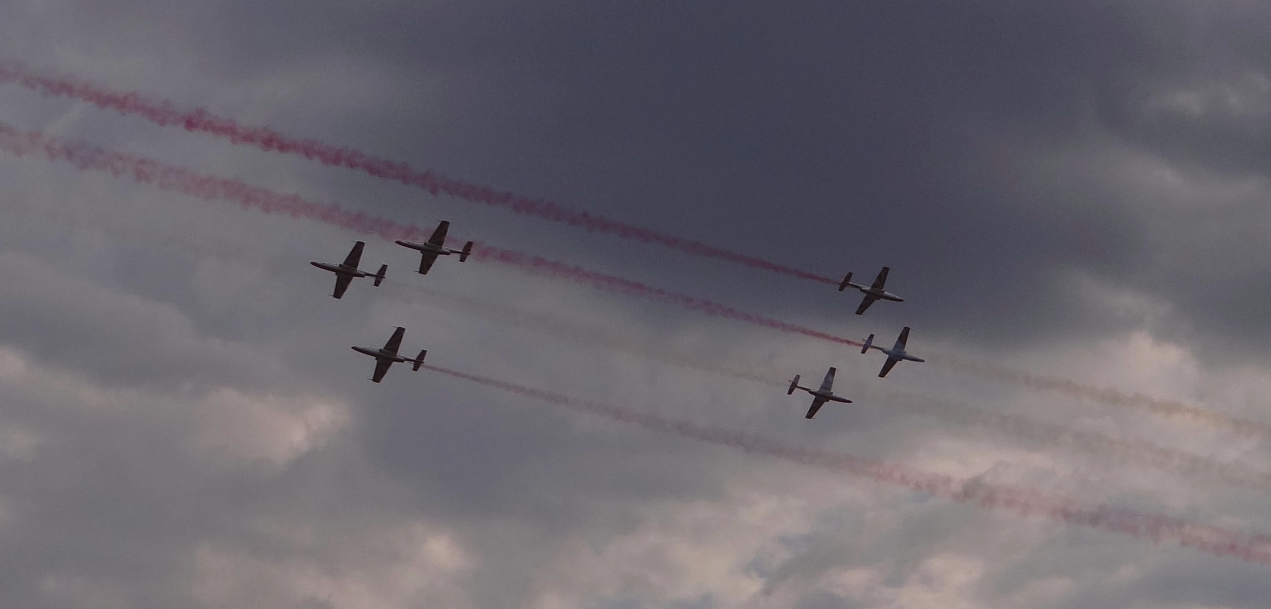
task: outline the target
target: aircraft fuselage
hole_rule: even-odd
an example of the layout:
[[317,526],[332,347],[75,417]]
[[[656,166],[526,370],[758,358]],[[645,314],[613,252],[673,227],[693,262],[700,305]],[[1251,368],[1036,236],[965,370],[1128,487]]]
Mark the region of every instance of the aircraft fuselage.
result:
[[926,360],[910,355],[904,350],[887,349],[885,348],[875,346],[874,348],[886,354],[889,359],[893,359],[905,361],[924,362]]
[[378,360],[385,360],[402,363],[414,360],[411,360],[401,356],[396,353],[386,351],[382,349],[372,349],[353,345],[352,349],[358,352],[375,358]]
[[373,276],[373,274],[342,264],[333,264],[317,262],[310,262],[313,266],[333,273],[355,277],[368,277]]
[[438,255],[450,255],[456,252],[452,249],[427,242],[417,242],[398,240],[397,244],[408,248],[423,252],[432,253]]
[[896,295],[885,290],[877,289],[870,286],[864,286],[852,283],[848,283],[849,286],[855,288],[864,294],[871,295],[879,299],[897,302],[904,302],[903,298]]

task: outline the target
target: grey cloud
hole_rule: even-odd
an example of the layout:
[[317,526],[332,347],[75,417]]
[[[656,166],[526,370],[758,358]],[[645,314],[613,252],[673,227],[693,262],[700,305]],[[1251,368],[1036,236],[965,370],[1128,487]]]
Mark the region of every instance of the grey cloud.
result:
[[246,349],[209,337],[201,337],[188,318],[174,308],[66,277],[59,271],[35,260],[9,254],[0,261],[4,284],[10,287],[6,299],[10,312],[2,329],[5,339],[49,361],[100,372],[102,378],[129,384],[163,383],[169,380],[231,375],[240,378],[276,373],[279,367]]
[[[915,348],[926,338],[1003,354],[1124,333],[1146,322],[1072,291],[1075,274],[1166,302],[1171,324],[1219,342],[1236,335],[1256,354],[1263,270],[1238,238],[1208,250],[1201,240],[1175,245],[1197,217],[1151,205],[1155,184],[1124,177],[1143,160],[1193,165],[1181,177],[1258,171],[1259,115],[1200,98],[1215,109],[1194,117],[1161,100],[1220,81],[1255,100],[1259,91],[1241,68],[1262,58],[1257,10],[1161,3],[788,4],[607,7],[575,1],[530,8],[497,3],[220,4],[184,9],[140,2],[109,8],[72,3],[2,11],[7,52],[127,85],[337,142],[352,142],[381,154],[834,275],[893,266],[893,284],[909,301],[854,318],[855,299],[816,287],[464,207],[387,185],[81,109],[72,124],[140,148],[287,189],[301,189],[424,225],[448,213],[471,234],[854,336],[915,326]],[[758,538],[826,534],[771,575],[795,606],[868,606],[821,585],[818,577],[862,569],[895,591],[920,586],[935,549],[974,560],[986,570],[978,582],[950,597],[989,606],[1023,605],[1029,583],[1051,577],[1076,587],[1049,606],[1186,601],[1248,607],[1261,598],[1257,568],[1087,530],[1068,534],[795,467],[530,405],[525,400],[396,367],[382,386],[363,381],[371,363],[346,347],[377,342],[398,322],[434,362],[802,443],[958,471],[995,451],[1027,460],[1007,472],[1067,471],[1068,457],[967,442],[959,430],[899,417],[883,404],[853,405],[809,426],[773,391],[702,375],[677,374],[461,312],[425,310],[359,285],[340,303],[326,296],[330,280],[303,265],[347,244],[308,224],[261,246],[255,217],[190,212],[178,202],[167,213],[198,226],[154,225],[182,236],[219,228],[240,255],[289,272],[208,294],[234,271],[201,264],[198,250],[153,263],[145,246],[101,248],[90,266],[63,265],[45,236],[6,227],[3,340],[43,364],[88,380],[89,392],[140,391],[136,412],[87,414],[11,388],[0,416],[47,438],[32,463],[8,462],[1,494],[22,528],[3,553],[14,606],[88,605],[37,588],[113,591],[120,606],[235,606],[272,601],[314,606],[325,593],[280,593],[318,573],[339,582],[350,573],[391,573],[402,557],[374,541],[420,521],[453,538],[477,566],[448,575],[444,587],[476,607],[507,606],[553,593],[565,554],[580,545],[597,548],[630,531],[660,531],[653,514],[704,506]],[[706,350],[748,349],[802,371],[839,352],[468,263],[420,279],[390,244],[376,250],[399,271],[392,278],[617,326],[653,343],[697,334]],[[191,413],[218,387],[235,388],[266,410],[269,396],[305,402],[317,395],[348,406],[349,428],[284,465],[205,463],[191,444],[208,433],[232,449],[243,429]],[[1154,479],[1120,495],[1196,516],[1256,522],[1261,503]],[[100,194],[61,173],[14,172],[7,185],[117,205],[134,190]],[[208,601],[187,591],[213,568],[189,560],[210,547],[211,566],[237,562],[258,568],[225,576],[242,587]],[[834,508],[851,491],[853,513],[904,513],[831,534],[799,518]],[[1259,190],[1207,228],[1215,235],[1257,236]],[[737,515],[747,493],[792,501],[799,517]],[[979,380],[957,377],[929,381],[932,392],[991,393]],[[701,563],[747,564],[746,550],[720,545]],[[46,102],[12,94],[22,115],[43,116]],[[1146,574],[1122,586],[1104,577],[1123,566]],[[885,382],[923,382],[930,370],[912,367]],[[854,384],[877,383],[872,360]],[[986,407],[1024,408],[995,394]],[[372,76],[343,83],[359,65]],[[1090,494],[1114,493],[1081,478]],[[625,577],[651,587],[638,567]],[[206,391],[181,393],[192,378]]]

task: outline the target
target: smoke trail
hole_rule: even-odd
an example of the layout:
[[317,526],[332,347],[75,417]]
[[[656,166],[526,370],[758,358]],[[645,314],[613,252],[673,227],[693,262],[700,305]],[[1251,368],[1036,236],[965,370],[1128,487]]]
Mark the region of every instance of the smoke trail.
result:
[[[296,195],[285,195],[238,181],[214,177],[121,152],[106,150],[81,143],[68,142],[36,132],[21,132],[0,122],[0,148],[20,156],[39,152],[50,159],[68,161],[83,170],[105,171],[117,176],[127,176],[139,182],[206,200],[232,200],[247,208],[254,208],[269,214],[282,214],[315,220],[333,226],[390,239],[421,239],[429,233],[414,225],[406,226],[384,218],[345,210],[334,204],[317,203]],[[742,311],[714,302],[664,290],[640,283],[521,253],[482,244],[473,248],[472,255],[475,260],[512,266],[541,275],[567,279],[597,288],[638,296],[708,314],[847,345],[860,346],[858,342]]]
[[402,287],[399,283],[400,298],[408,302],[419,302],[457,313],[472,315],[517,328],[527,328],[552,336],[646,357],[662,364],[691,369],[779,387],[785,384],[762,372],[729,365],[717,357],[712,358],[675,348],[662,342],[636,338],[604,328],[587,326],[476,298],[423,287]]
[[[391,277],[376,293],[397,301],[472,316],[519,329],[530,329],[549,336],[645,357],[660,363],[778,387],[786,386],[773,373],[727,363],[719,353],[706,354],[676,347],[661,339],[641,338],[606,327],[592,326],[476,297],[430,287],[426,284],[395,282]],[[116,215],[101,215],[20,205],[9,209],[14,214],[47,220],[79,230],[100,230],[120,238],[146,243],[148,247],[163,248],[175,253],[195,253],[278,275],[295,272],[294,266],[275,264],[258,252],[247,251],[239,244],[204,236],[179,235],[152,229]]]
[[715,302],[665,290],[627,279],[613,276],[523,253],[482,245],[473,249],[473,256],[479,260],[514,266],[528,272],[548,277],[569,279],[574,282],[604,290],[648,299],[711,315],[735,320],[759,326],[851,346],[862,346],[859,342],[743,311]]
[[575,411],[599,415],[653,430],[848,474],[966,504],[1025,517],[1041,517],[1060,522],[1115,532],[1158,543],[1168,541],[1217,556],[1231,556],[1248,562],[1271,565],[1271,538],[1234,531],[1155,514],[1144,513],[1102,505],[1089,506],[1064,498],[1021,487],[989,484],[975,480],[960,480],[946,475],[922,472],[887,463],[826,451],[784,445],[768,439],[653,415],[430,365],[426,369],[454,377],[560,406]]
[[[1262,491],[1271,490],[1271,472],[1240,463],[1223,462],[1154,444],[1118,439],[1096,432],[1082,430],[897,390],[863,388],[854,392],[859,407],[900,409],[966,426],[987,429],[1033,448],[1051,446],[1100,456],[1118,463],[1136,465]],[[779,372],[757,366],[725,361],[720,354],[696,352],[657,341],[633,337],[606,327],[592,327],[484,299],[418,285],[389,282],[378,293],[402,302],[421,304],[514,327],[530,329],[551,336],[645,357],[663,364],[731,377],[774,387],[786,387]],[[190,235],[178,237],[115,216],[65,212],[20,206],[9,210],[18,214],[40,217],[76,228],[107,230],[113,234],[177,252],[199,251],[230,262],[279,274],[291,268],[268,264],[268,260],[227,241],[191,240]]]
[[1100,455],[1119,464],[1130,464],[1261,491],[1271,490],[1271,472],[1241,463],[1226,462],[1146,442],[1118,439],[1098,432],[1077,429],[1067,426],[950,402],[926,396],[892,390],[869,392],[898,401],[888,403],[886,407],[899,407],[967,426],[988,428],[1032,448],[1043,446],[1057,446],[1082,453]]
[[1070,380],[1049,378],[1011,369],[983,363],[969,362],[957,357],[929,355],[928,361],[958,370],[1013,383],[1037,390],[1053,392],[1082,400],[1143,410],[1160,416],[1189,419],[1234,432],[1245,436],[1258,438],[1271,437],[1271,425],[1182,404],[1178,402],[1153,398],[1138,394],[1128,394],[1112,388],[1087,385]]
[[[19,156],[39,154],[49,159],[69,162],[82,170],[101,171],[200,199],[232,201],[247,209],[256,209],[268,214],[284,214],[386,239],[424,239],[432,229],[406,225],[378,216],[346,210],[335,204],[314,202],[297,195],[286,195],[231,179],[220,178],[117,151],[109,151],[83,143],[69,142],[37,132],[23,132],[0,122],[0,149]],[[844,345],[860,346],[860,342],[738,310],[725,305],[538,257],[480,244],[473,249],[473,257],[481,261],[514,266],[528,272],[568,280],[597,288],[640,297],[712,315]],[[1130,396],[1112,389],[1091,387],[1071,381],[1047,379],[992,366],[973,364],[947,357],[932,357],[933,362],[981,375],[1115,405],[1138,407],[1157,414],[1180,416],[1254,437],[1271,437],[1271,426],[1206,410],[1137,395]]]
[[67,141],[35,131],[21,132],[9,125],[0,122],[0,148],[17,156],[40,154],[51,160],[68,162],[79,169],[107,172],[117,177],[128,177],[138,182],[205,200],[223,200],[237,202],[245,209],[256,209],[268,214],[282,214],[314,220],[332,226],[387,239],[422,239],[431,233],[413,225],[403,225],[393,221],[364,213],[345,210],[334,204],[326,204],[308,200],[298,195],[286,195],[231,179],[218,178],[126,153],[107,150],[84,143]]
[[512,212],[578,227],[588,231],[665,247],[696,256],[722,260],[754,268],[828,284],[837,284],[836,280],[762,259],[567,207],[552,201],[532,198],[448,177],[431,171],[415,169],[406,163],[377,157],[353,148],[335,146],[311,139],[294,138],[265,127],[249,127],[201,108],[185,112],[178,110],[170,100],[154,100],[133,92],[121,92],[76,79],[38,74],[15,62],[0,62],[0,83],[14,83],[46,96],[62,96],[90,103],[100,108],[140,117],[162,126],[179,126],[188,131],[210,134],[238,145],[250,145],[264,150],[302,156],[329,166],[345,167],[371,175],[473,203],[506,209]]

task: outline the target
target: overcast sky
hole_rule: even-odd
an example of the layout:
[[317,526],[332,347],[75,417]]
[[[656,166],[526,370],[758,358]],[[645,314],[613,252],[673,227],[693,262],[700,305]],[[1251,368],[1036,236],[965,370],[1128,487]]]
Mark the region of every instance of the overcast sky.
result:
[[[395,326],[406,326],[403,353],[427,349],[430,364],[792,446],[832,451],[976,484],[1021,486],[1060,500],[1140,511],[1251,534],[1271,534],[1271,403],[1271,182],[1271,6],[1239,1],[705,2],[198,2],[52,0],[0,3],[0,58],[52,77],[70,77],[395,160],[834,278],[849,271],[866,283],[886,264],[903,303],[880,302],[858,317],[859,293],[512,213],[38,93],[0,83],[0,123],[125,152],[426,228],[448,218],[452,235],[642,282],[838,336],[890,344],[903,326],[913,327],[909,348],[929,363],[902,363],[880,380],[881,354],[480,261],[443,258],[423,277],[415,253],[368,234],[171,192],[39,156],[0,156],[0,607],[40,609],[518,607],[541,609],[1266,607],[1270,566],[1084,526],[970,505],[837,471],[642,428],[402,364],[371,384],[373,361],[348,346],[381,346]],[[390,266],[382,288],[359,278],[340,301],[330,297],[334,277],[306,263],[341,261],[355,239],[367,240],[363,267]],[[829,365],[839,369],[835,390],[856,402],[829,405],[807,422],[808,396],[784,394],[792,374],[816,385]]]

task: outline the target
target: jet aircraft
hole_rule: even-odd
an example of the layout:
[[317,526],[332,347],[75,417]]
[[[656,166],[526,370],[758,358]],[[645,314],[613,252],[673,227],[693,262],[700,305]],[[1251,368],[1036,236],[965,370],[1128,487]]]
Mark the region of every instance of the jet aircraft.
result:
[[405,363],[409,362],[413,364],[412,370],[418,371],[423,364],[427,351],[422,349],[417,358],[412,359],[401,356],[397,353],[404,334],[404,327],[397,327],[393,334],[382,349],[373,349],[365,347],[353,346],[352,349],[360,353],[376,358],[376,366],[371,380],[376,383],[380,382],[392,364],[399,362]]
[[885,290],[884,286],[889,272],[889,267],[884,266],[870,287],[857,284],[851,282],[852,276],[851,271],[846,275],[840,284],[838,290],[843,291],[849,286],[855,288],[865,294],[864,298],[858,307],[855,313],[859,315],[863,314],[869,306],[879,299],[897,302],[903,302],[902,298]]
[[473,241],[467,241],[462,250],[449,249],[444,245],[450,221],[442,220],[427,242],[418,242],[402,240],[397,240],[396,244],[421,252],[421,260],[418,272],[422,274],[427,274],[439,255],[459,254],[459,261],[464,263],[470,254],[473,246]]
[[890,350],[873,344],[874,334],[870,334],[863,345],[861,353],[866,354],[870,348],[884,352],[888,357],[878,376],[883,379],[899,361],[905,361],[924,362],[925,360],[908,354],[905,349],[910,330],[910,327],[904,327],[894,345]]
[[851,403],[851,400],[835,396],[832,389],[836,368],[830,366],[819,389],[812,389],[798,385],[801,375],[797,375],[792,379],[787,394],[792,395],[797,388],[812,395],[814,398],[805,418],[812,419],[822,406],[828,401],[844,403]]
[[358,267],[365,243],[361,241],[357,241],[343,263],[336,265],[318,262],[310,262],[313,266],[336,274],[336,280],[333,297],[337,299],[341,298],[354,278],[365,277],[374,277],[374,287],[379,287],[385,277],[387,265],[382,265],[377,273],[373,274],[365,271],[359,270]]

